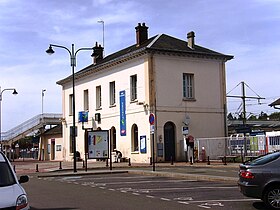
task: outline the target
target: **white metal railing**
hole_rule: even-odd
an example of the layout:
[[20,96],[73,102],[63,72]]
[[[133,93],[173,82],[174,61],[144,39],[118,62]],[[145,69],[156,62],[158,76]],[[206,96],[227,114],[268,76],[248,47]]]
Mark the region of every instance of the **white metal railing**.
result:
[[41,114],[37,115],[30,119],[11,129],[6,132],[3,132],[1,136],[1,141],[8,141],[20,135],[25,133],[34,128],[42,126],[47,123],[46,121],[47,119],[50,123],[53,118],[53,121],[57,121],[61,119],[62,118],[62,114],[56,114],[44,113],[46,114]]

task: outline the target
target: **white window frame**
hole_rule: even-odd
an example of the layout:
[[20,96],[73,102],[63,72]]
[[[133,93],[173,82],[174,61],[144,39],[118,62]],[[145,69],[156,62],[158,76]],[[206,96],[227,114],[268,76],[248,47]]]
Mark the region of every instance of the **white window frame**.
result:
[[85,91],[84,89],[84,111],[89,111],[89,93],[87,88]]
[[130,99],[132,102],[137,100],[137,76],[136,74],[131,76],[130,77]]
[[192,100],[195,99],[194,84],[194,74],[190,73],[184,73],[183,76],[183,98],[186,99]]
[[73,94],[70,94],[69,97],[69,116],[72,116],[73,114]]
[[96,109],[101,109],[102,103],[101,87],[101,85],[97,86],[96,87]]
[[110,106],[114,106],[116,104],[115,89],[115,81],[113,81],[109,83],[109,89],[110,87],[109,92],[110,102]]

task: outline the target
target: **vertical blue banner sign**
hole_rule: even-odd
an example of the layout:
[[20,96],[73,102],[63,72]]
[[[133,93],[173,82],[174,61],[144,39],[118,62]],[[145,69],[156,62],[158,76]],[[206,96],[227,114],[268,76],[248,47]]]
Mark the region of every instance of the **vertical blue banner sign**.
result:
[[120,91],[120,119],[120,135],[122,136],[126,136],[126,102],[125,91]]

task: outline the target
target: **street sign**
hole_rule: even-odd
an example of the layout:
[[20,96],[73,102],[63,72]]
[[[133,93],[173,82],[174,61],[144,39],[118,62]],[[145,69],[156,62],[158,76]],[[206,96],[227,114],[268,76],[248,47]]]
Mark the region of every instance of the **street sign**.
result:
[[155,120],[155,116],[152,112],[149,116],[149,121],[150,125],[154,125]]

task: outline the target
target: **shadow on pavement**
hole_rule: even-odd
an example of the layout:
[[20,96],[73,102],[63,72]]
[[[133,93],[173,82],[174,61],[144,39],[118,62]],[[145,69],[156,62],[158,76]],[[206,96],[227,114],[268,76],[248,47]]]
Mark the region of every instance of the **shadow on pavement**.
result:
[[267,208],[264,202],[260,201],[256,202],[254,202],[253,205],[253,207],[257,209],[258,210],[269,210],[268,206]]

